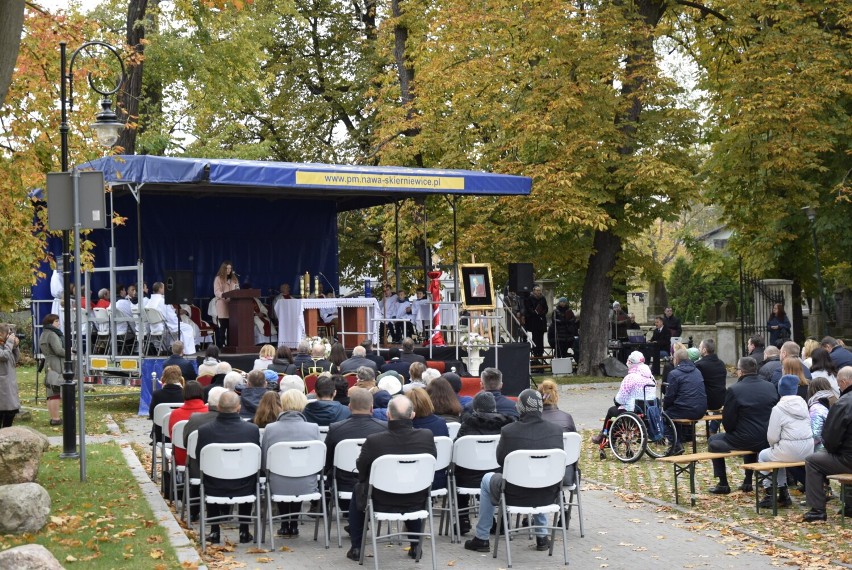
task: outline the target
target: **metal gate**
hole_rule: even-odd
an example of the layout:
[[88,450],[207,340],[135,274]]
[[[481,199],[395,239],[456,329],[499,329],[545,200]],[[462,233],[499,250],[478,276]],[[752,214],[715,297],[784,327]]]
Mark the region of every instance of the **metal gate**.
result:
[[772,312],[773,306],[777,303],[784,305],[785,299],[782,291],[774,291],[764,286],[763,281],[743,269],[742,258],[739,259],[740,295],[740,321],[742,333],[742,355],[748,355],[747,345],[750,337],[757,334],[762,336],[767,346],[769,337],[767,323]]

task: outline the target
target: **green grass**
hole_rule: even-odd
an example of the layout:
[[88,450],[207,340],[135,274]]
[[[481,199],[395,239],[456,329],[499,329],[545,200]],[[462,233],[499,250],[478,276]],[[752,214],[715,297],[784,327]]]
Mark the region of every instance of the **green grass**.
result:
[[110,443],[87,446],[87,482],[79,482],[79,461],[59,459],[59,448],[52,448],[43,455],[37,482],[43,486],[51,496],[52,505],[49,523],[39,533],[17,536],[7,535],[0,538],[0,550],[31,543],[38,543],[49,549],[65,568],[108,569],[142,569],[162,570],[181,567],[167,537],[165,530],[159,525],[142,493],[135,483],[118,444]]
[[[697,502],[695,507],[690,507],[688,474],[679,479],[680,506],[697,515],[722,521],[718,523],[703,521],[687,515],[678,514],[667,506],[659,507],[660,511],[671,510],[670,518],[680,518],[697,530],[714,526],[719,532],[729,532],[728,527],[732,524],[763,537],[770,542],[782,541],[809,551],[817,558],[826,554],[834,560],[852,563],[852,528],[840,528],[839,501],[833,500],[828,503],[829,519],[827,523],[807,524],[800,521],[807,508],[798,504],[805,497],[794,490],[791,494],[795,503],[792,509],[779,509],[779,515],[773,518],[771,511],[762,509],[759,515],[755,511],[754,494],[735,491],[729,495],[718,496],[707,493],[707,489],[716,483],[710,461],[696,464],[696,486]],[[653,461],[647,455],[634,464],[622,464],[608,449],[604,460],[599,459],[599,451],[597,446],[587,442],[581,459],[582,471],[585,479],[616,487],[615,494],[627,503],[640,501],[639,495],[675,505],[672,465]],[[733,488],[743,481],[744,472],[740,467],[742,459],[728,459],[725,465]],[[830,544],[831,548],[822,553],[813,552],[815,540],[824,545]],[[698,451],[706,451],[706,442],[699,436]],[[585,442],[596,432],[587,431],[582,434]],[[839,487],[834,487],[835,496],[839,496]]]
[[[85,401],[86,423],[86,433],[92,435],[108,433],[107,416],[111,416],[115,422],[120,424],[124,419],[137,414],[139,402],[139,388],[96,385],[94,392],[87,392]],[[32,365],[17,367],[17,377],[22,407],[32,411],[31,420],[16,419],[15,424],[30,427],[48,436],[62,436],[62,426],[50,426],[45,397],[45,388],[43,384],[44,375],[39,375],[38,402],[35,401],[36,391],[36,367]]]

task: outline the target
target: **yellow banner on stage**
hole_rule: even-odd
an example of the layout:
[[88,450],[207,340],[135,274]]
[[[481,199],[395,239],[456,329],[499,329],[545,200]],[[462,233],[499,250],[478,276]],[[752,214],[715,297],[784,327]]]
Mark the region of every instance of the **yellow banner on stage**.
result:
[[465,190],[464,177],[450,177],[426,175],[367,174],[347,172],[310,172],[296,171],[296,185],[357,187],[390,188],[416,188],[450,190]]

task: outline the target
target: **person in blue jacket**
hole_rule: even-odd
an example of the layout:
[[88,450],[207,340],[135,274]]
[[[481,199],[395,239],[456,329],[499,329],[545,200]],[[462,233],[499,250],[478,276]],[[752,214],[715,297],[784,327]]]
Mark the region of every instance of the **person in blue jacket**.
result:
[[[672,419],[685,419],[696,420],[702,418],[707,411],[707,398],[702,374],[691,360],[686,349],[679,349],[674,353],[673,360],[675,366],[668,376],[668,382],[663,403],[666,414]],[[678,442],[691,441],[693,436],[692,430],[685,429],[678,423]],[[681,450],[683,446],[679,444],[677,450]]]
[[783,304],[777,302],[773,308],[773,312],[767,323],[767,327],[770,335],[770,344],[780,348],[782,343],[790,339],[791,335],[791,324],[784,310]]

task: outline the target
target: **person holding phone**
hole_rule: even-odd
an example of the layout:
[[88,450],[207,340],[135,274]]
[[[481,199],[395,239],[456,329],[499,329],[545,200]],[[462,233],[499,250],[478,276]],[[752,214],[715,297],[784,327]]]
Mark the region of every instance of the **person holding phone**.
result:
[[15,417],[19,412],[20,404],[16,374],[16,367],[20,358],[19,343],[13,326],[5,323],[0,323],[0,428],[11,427]]

